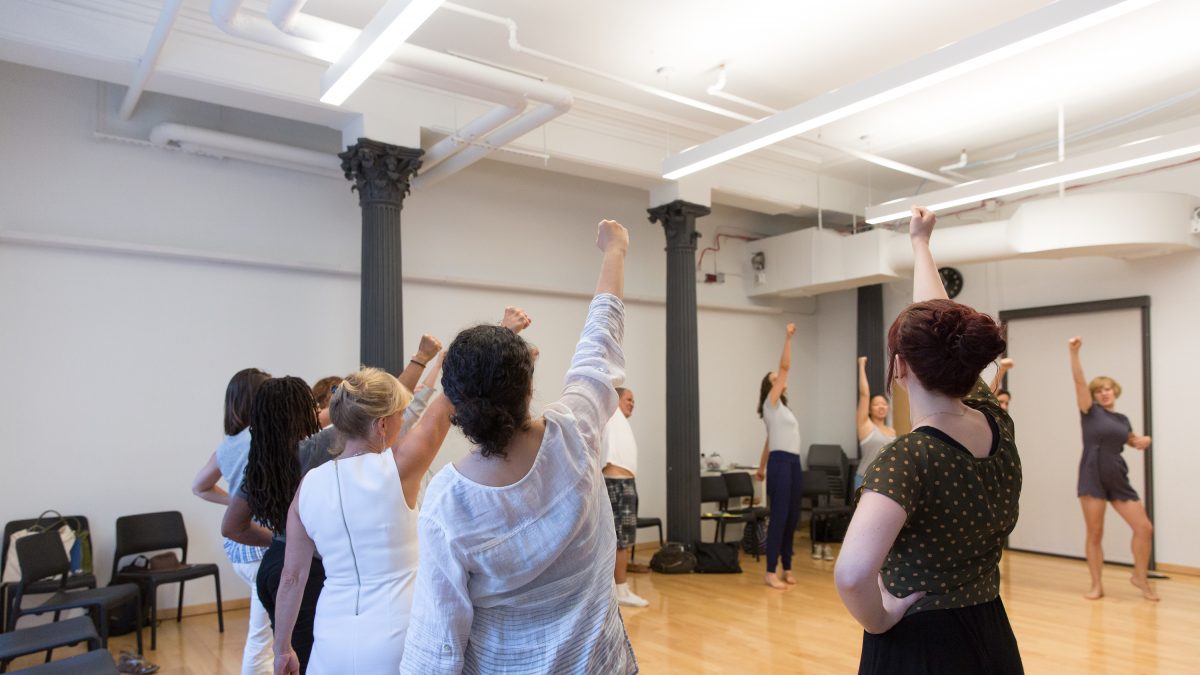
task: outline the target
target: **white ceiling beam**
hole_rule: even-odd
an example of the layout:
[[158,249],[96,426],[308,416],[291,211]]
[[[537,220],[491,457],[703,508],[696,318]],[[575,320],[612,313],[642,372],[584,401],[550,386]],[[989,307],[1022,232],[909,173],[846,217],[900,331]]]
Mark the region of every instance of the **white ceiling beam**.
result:
[[1058,39],[1151,4],[1158,0],[1059,0],[1043,8],[960,41],[949,44],[909,62],[828,93],[666,158],[663,163],[663,178],[676,179],[804,133]]
[[871,225],[907,217],[912,206],[921,205],[936,211],[981,202],[988,199],[1012,195],[1141,167],[1148,167],[1200,154],[1200,127],[1161,136],[1157,136],[1056,162],[1038,165],[1013,173],[961,184],[954,187],[890,201],[866,208],[866,221]]
[[339,106],[380,67],[433,13],[442,4],[443,0],[388,0],[362,31],[358,37],[329,69],[321,79],[321,102]]

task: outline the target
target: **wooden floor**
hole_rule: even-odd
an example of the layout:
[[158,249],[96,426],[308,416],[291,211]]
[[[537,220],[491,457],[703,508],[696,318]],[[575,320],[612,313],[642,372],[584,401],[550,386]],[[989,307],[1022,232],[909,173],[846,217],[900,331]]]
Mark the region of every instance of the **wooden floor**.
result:
[[[833,562],[814,561],[806,554],[795,565],[799,583],[787,592],[774,591],[761,584],[762,564],[743,558],[744,575],[631,575],[634,590],[652,602],[648,609],[623,609],[626,625],[643,673],[849,673],[856,672],[862,632],[842,607],[832,583]],[[1105,573],[1106,598],[1092,602],[1081,597],[1088,583],[1083,562],[1019,553],[1007,553],[1002,564],[1002,595],[1019,642],[1027,673],[1107,675],[1200,673],[1200,578],[1181,575],[1157,582],[1161,603],[1145,602],[1128,582],[1128,567],[1107,567]],[[161,675],[238,674],[247,616],[246,610],[226,613],[226,634],[218,634],[215,615],[188,617],[182,623],[164,622],[159,628],[159,649],[146,657],[161,666]],[[112,639],[112,653],[135,646],[131,635]],[[40,662],[40,656],[20,659],[15,666]],[[807,542],[797,541],[797,549],[807,554]],[[79,649],[56,651],[59,658]]]

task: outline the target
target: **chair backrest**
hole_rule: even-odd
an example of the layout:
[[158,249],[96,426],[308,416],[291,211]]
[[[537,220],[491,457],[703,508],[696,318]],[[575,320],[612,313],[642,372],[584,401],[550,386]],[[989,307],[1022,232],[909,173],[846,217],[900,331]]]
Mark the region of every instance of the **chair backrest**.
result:
[[[0,565],[8,559],[10,540],[13,533],[39,524],[45,526],[53,523],[59,517],[55,516],[46,516],[37,518],[16,520],[7,522],[4,529],[3,540],[0,544]],[[90,527],[86,516],[68,515],[61,518],[73,529],[77,537],[90,536]],[[92,553],[90,545],[81,548],[83,556],[82,568],[85,572],[93,569]]]
[[808,459],[808,465],[810,468],[821,467],[836,468],[840,469],[848,467],[848,459],[844,451],[840,445],[834,444],[813,444],[809,446]]
[[16,541],[16,551],[21,570],[21,585],[28,584],[49,577],[63,575],[64,579],[69,572],[70,562],[58,531],[51,531],[22,537]]
[[744,497],[754,497],[754,489],[753,480],[748,472],[731,472],[721,475],[725,482],[728,498],[733,499],[738,499]]
[[807,497],[814,498],[818,496],[828,496],[832,494],[827,475],[823,470],[811,470],[802,472],[802,496]]
[[116,522],[116,539],[113,562],[113,574],[117,573],[117,564],[122,557],[153,551],[176,549],[182,549],[181,561],[186,563],[188,540],[182,515],[179,511],[156,512],[119,517]]
[[722,503],[726,502],[729,497],[724,478],[719,476],[701,476],[700,495],[700,499],[701,503],[713,502]]

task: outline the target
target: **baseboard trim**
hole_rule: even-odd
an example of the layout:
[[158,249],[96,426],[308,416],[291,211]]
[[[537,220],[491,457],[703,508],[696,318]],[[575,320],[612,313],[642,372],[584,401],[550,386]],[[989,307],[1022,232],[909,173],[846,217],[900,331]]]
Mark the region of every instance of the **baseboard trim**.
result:
[[1200,567],[1189,566],[1165,563],[1157,563],[1155,567],[1156,571],[1178,574],[1196,576],[1200,576]]
[[[216,602],[202,604],[184,605],[182,612],[183,618],[217,613],[217,607]],[[249,597],[236,599],[224,600],[222,606],[224,611],[239,610],[248,608],[250,604]],[[158,609],[158,616],[159,620],[175,619],[177,614],[175,607],[164,607],[160,605]]]

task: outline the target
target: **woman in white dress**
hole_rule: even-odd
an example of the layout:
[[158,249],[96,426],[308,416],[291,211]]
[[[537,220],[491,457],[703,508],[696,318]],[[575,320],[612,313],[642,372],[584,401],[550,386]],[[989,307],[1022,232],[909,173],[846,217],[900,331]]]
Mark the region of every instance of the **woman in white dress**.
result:
[[405,409],[413,395],[386,371],[367,367],[343,380],[330,402],[330,416],[345,445],[338,457],[306,473],[289,510],[284,568],[276,601],[275,667],[277,673],[300,673],[300,664],[290,642],[314,550],[322,557],[326,576],[316,609],[313,650],[307,666],[309,673],[395,674],[402,656],[418,560],[416,503],[421,481],[448,432],[451,408],[442,396],[434,400],[416,426],[398,444]]
[[634,673],[638,669],[615,599],[612,566],[617,547],[613,516],[600,466],[601,435],[619,400],[613,387],[623,381],[623,271],[629,233],[618,222],[602,221],[596,244],[604,253],[599,282],[560,397],[535,418],[529,412],[534,361],[527,342],[494,326],[478,326],[462,331],[448,349],[443,366],[445,396],[455,405],[454,422],[475,446],[469,455],[442,469],[429,485],[419,522],[421,558],[415,599],[400,673],[419,675],[438,673]]

